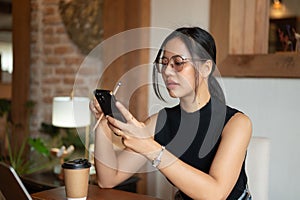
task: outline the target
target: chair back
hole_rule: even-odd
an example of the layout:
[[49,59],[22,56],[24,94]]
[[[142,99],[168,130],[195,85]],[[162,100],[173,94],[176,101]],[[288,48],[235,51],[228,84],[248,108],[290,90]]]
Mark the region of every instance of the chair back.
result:
[[247,156],[246,161],[246,170],[248,177],[248,184],[250,192],[253,197],[253,199],[264,200],[268,200],[269,184],[269,169],[270,147],[270,140],[269,138],[253,136],[250,141],[248,148]]

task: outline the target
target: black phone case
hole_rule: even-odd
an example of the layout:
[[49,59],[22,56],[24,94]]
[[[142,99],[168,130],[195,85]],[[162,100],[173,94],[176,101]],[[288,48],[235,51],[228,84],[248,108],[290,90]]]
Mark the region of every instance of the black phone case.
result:
[[117,119],[123,122],[126,122],[126,120],[115,105],[116,101],[116,100],[115,96],[110,93],[112,92],[108,90],[96,89],[94,92],[94,94],[104,114],[104,115],[108,115]]

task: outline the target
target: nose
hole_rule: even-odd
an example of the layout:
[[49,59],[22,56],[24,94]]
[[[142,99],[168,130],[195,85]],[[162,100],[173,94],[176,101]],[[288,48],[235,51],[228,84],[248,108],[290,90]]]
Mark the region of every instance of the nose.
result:
[[171,61],[173,60],[171,60],[166,67],[164,71],[165,74],[167,75],[174,74],[175,73],[174,69],[174,65],[173,67],[174,63]]

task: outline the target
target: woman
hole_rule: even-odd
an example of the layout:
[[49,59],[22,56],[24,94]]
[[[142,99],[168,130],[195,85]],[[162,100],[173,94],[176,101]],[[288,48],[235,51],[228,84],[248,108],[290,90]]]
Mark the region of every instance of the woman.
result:
[[[196,27],[188,28],[180,28],[170,34],[163,43],[154,62],[153,76],[155,92],[159,99],[164,100],[159,90],[157,78],[161,73],[170,97],[179,98],[180,104],[171,108],[166,108],[148,118],[144,123],[137,121],[127,109],[118,101],[116,105],[128,122],[123,123],[109,116],[103,119],[96,130],[95,143],[95,162],[99,187],[113,187],[130,177],[147,161],[151,162],[153,166],[159,169],[172,184],[179,189],[175,199],[250,199],[247,188],[247,177],[245,171],[245,160],[247,147],[252,133],[251,121],[246,115],[235,109],[226,106],[222,91],[213,75],[215,69],[216,49],[212,36],[203,29]],[[111,140],[113,133],[121,137],[126,150],[118,154],[114,152]],[[93,100],[90,107],[97,119],[103,114],[96,100]]]

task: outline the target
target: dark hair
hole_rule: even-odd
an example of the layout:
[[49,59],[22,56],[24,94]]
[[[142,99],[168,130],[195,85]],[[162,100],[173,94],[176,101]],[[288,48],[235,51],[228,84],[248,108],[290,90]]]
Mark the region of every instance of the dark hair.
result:
[[[216,79],[213,75],[216,67],[216,48],[214,40],[212,36],[206,31],[198,27],[184,27],[175,30],[164,40],[159,50],[154,63],[157,63],[161,57],[165,46],[167,42],[174,38],[178,38],[182,40],[182,41],[186,46],[192,58],[199,58],[213,61],[212,64],[213,64],[211,72],[209,76],[208,81],[209,91],[212,96],[216,97],[223,102],[225,102],[225,97],[221,87]],[[153,86],[156,96],[161,100],[165,101],[160,92],[158,82],[158,72],[154,64],[152,77],[153,81]],[[195,92],[197,91],[199,79],[199,74],[198,70],[195,70],[195,86],[196,84]]]

